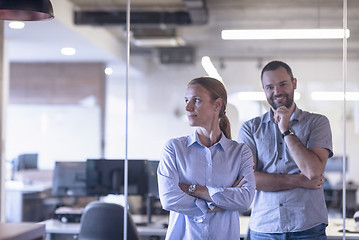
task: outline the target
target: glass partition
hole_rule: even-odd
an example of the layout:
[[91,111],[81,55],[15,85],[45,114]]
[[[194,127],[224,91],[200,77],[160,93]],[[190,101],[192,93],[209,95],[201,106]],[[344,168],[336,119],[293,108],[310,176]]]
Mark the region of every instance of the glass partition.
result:
[[[244,121],[268,111],[269,107],[265,99],[256,98],[256,94],[262,92],[260,73],[263,66],[273,59],[283,60],[290,65],[298,82],[295,101],[300,109],[322,114],[328,117],[331,125],[335,159],[339,159],[345,155],[347,163],[345,175],[347,199],[346,214],[349,219],[358,209],[357,186],[359,182],[357,171],[359,167],[357,145],[359,141],[359,85],[357,80],[359,64],[355,29],[359,26],[357,18],[358,3],[349,0],[348,24],[351,34],[347,41],[348,49],[347,66],[346,88],[353,98],[348,97],[344,110],[344,101],[336,96],[343,93],[343,47],[343,39],[317,40],[269,40],[219,41],[222,27],[247,29],[286,28],[343,28],[343,6],[341,1],[318,1],[314,4],[305,1],[295,2],[282,1],[261,3],[250,1],[223,1],[207,0],[206,4],[209,11],[207,22],[195,25],[185,25],[175,26],[177,35],[183,37],[183,44],[187,47],[176,51],[167,48],[138,46],[135,42],[149,29],[141,29],[136,22],[131,27],[131,37],[128,86],[126,82],[125,51],[121,49],[121,57],[116,59],[104,58],[105,63],[96,67],[100,69],[111,62],[114,74],[100,77],[107,84],[92,84],[106,93],[102,101],[101,93],[97,92],[95,99],[81,95],[80,99],[74,98],[69,105],[46,106],[42,103],[32,104],[10,102],[10,115],[8,133],[7,158],[10,162],[13,155],[18,155],[18,136],[27,140],[20,151],[39,152],[40,166],[51,167],[56,160],[84,160],[88,158],[96,158],[123,159],[128,152],[128,158],[159,160],[163,146],[168,139],[189,134],[195,130],[188,126],[184,108],[184,94],[187,83],[192,79],[207,74],[201,64],[202,57],[209,56],[227,88],[229,97],[228,114],[231,123],[233,139],[237,139],[239,129]],[[325,171],[326,182],[325,186],[326,198],[330,217],[342,218],[343,171]],[[103,28],[116,35],[124,48],[126,44],[124,23],[118,26],[91,26],[91,28]],[[134,5],[133,11],[137,12],[139,8],[166,11],[181,8],[186,9],[182,1],[173,1],[173,5],[166,8]],[[104,141],[101,141],[101,126],[103,105],[106,111],[105,118]],[[173,25],[159,24],[159,29],[171,31]],[[65,141],[72,131],[76,133],[69,141]],[[124,13],[125,9],[123,2],[118,8]],[[59,77],[57,85],[61,85],[64,77]],[[62,144],[67,148],[62,150],[55,147]],[[89,81],[79,89],[87,89]],[[102,147],[105,155],[100,157]],[[92,35],[95,43],[98,36]],[[128,98],[126,98],[126,87],[128,87]],[[23,124],[19,129],[15,123]],[[88,74],[85,78],[90,79],[92,74]],[[55,75],[62,76],[61,70]]]

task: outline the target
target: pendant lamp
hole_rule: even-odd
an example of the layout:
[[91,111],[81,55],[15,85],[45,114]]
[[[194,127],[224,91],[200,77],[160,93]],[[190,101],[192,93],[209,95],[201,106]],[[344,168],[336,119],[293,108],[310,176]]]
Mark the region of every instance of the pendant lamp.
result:
[[0,20],[28,21],[37,21],[53,19],[54,17],[53,8],[50,0],[0,0]]

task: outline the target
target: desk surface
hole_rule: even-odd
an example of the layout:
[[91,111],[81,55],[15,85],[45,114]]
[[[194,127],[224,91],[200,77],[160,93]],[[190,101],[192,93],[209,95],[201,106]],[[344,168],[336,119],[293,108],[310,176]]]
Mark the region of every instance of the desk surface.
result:
[[[336,218],[334,219],[329,219],[328,227],[326,229],[327,237],[328,235],[328,240],[336,240],[343,239],[343,231],[342,233],[343,227],[343,219]],[[345,223],[346,233],[345,232],[346,239],[355,240],[353,239],[358,240],[359,238],[359,226],[357,226],[354,220],[355,219],[349,218],[351,219],[346,219]]]
[[31,223],[0,223],[0,240],[40,240],[45,239],[45,225],[43,224]]
[[[143,226],[141,225],[137,225],[137,229],[140,236],[159,236],[164,237],[168,229],[163,227],[163,224],[168,224],[168,216],[152,215],[152,223]],[[80,223],[63,223],[58,220],[54,219],[50,219],[43,222],[41,222],[46,224],[46,232],[49,234],[54,234],[58,233],[65,234],[78,234],[80,230]],[[248,229],[249,217],[240,216],[240,237],[246,238]],[[131,215],[135,223],[143,223],[147,221],[147,216],[143,215]]]
[[6,181],[5,183],[5,187],[6,191],[13,191],[25,193],[41,192],[43,191],[51,188],[51,183],[47,183],[27,184],[22,183],[24,182],[18,181]]
[[[163,227],[164,223],[168,224],[168,216],[153,216],[152,219],[153,223],[143,226],[137,226],[138,231],[140,236],[151,236],[149,235],[165,236],[167,229]],[[78,234],[80,230],[80,223],[63,223],[54,219],[50,219],[43,222],[41,222],[46,224],[46,233]],[[332,219],[332,217],[329,221],[328,227],[326,228],[326,232],[329,240],[338,240],[343,238],[343,220],[338,218]],[[359,240],[359,225],[358,227],[353,219],[346,219],[346,239],[353,240]],[[249,221],[251,217],[244,216],[240,216],[240,237],[245,239],[247,235]],[[146,222],[146,216],[142,215],[132,215],[133,219],[135,223],[139,223]]]
[[[152,215],[152,223],[145,225],[137,225],[137,229],[140,236],[149,236],[154,235],[161,236],[165,236],[168,228],[164,228],[163,225],[168,223],[168,216],[162,216]],[[63,223],[56,219],[49,219],[43,222],[46,226],[46,233],[51,234],[79,234],[80,230],[80,223]],[[147,221],[147,217],[144,215],[131,215],[135,223],[144,223]]]

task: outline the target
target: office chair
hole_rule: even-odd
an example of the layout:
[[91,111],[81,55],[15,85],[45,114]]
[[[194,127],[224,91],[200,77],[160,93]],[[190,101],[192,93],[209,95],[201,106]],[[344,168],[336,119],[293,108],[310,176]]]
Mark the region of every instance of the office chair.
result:
[[[123,240],[123,228],[124,208],[118,204],[95,201],[88,204],[85,208],[81,218],[81,224],[79,236],[79,240]],[[130,214],[128,212],[127,219],[127,240],[140,240],[136,227],[134,223]]]

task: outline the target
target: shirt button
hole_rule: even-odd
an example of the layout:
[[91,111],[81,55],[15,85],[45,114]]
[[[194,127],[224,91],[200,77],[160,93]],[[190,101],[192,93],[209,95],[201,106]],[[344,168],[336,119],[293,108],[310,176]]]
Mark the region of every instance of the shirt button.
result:
[[283,206],[283,203],[280,203],[279,206]]

